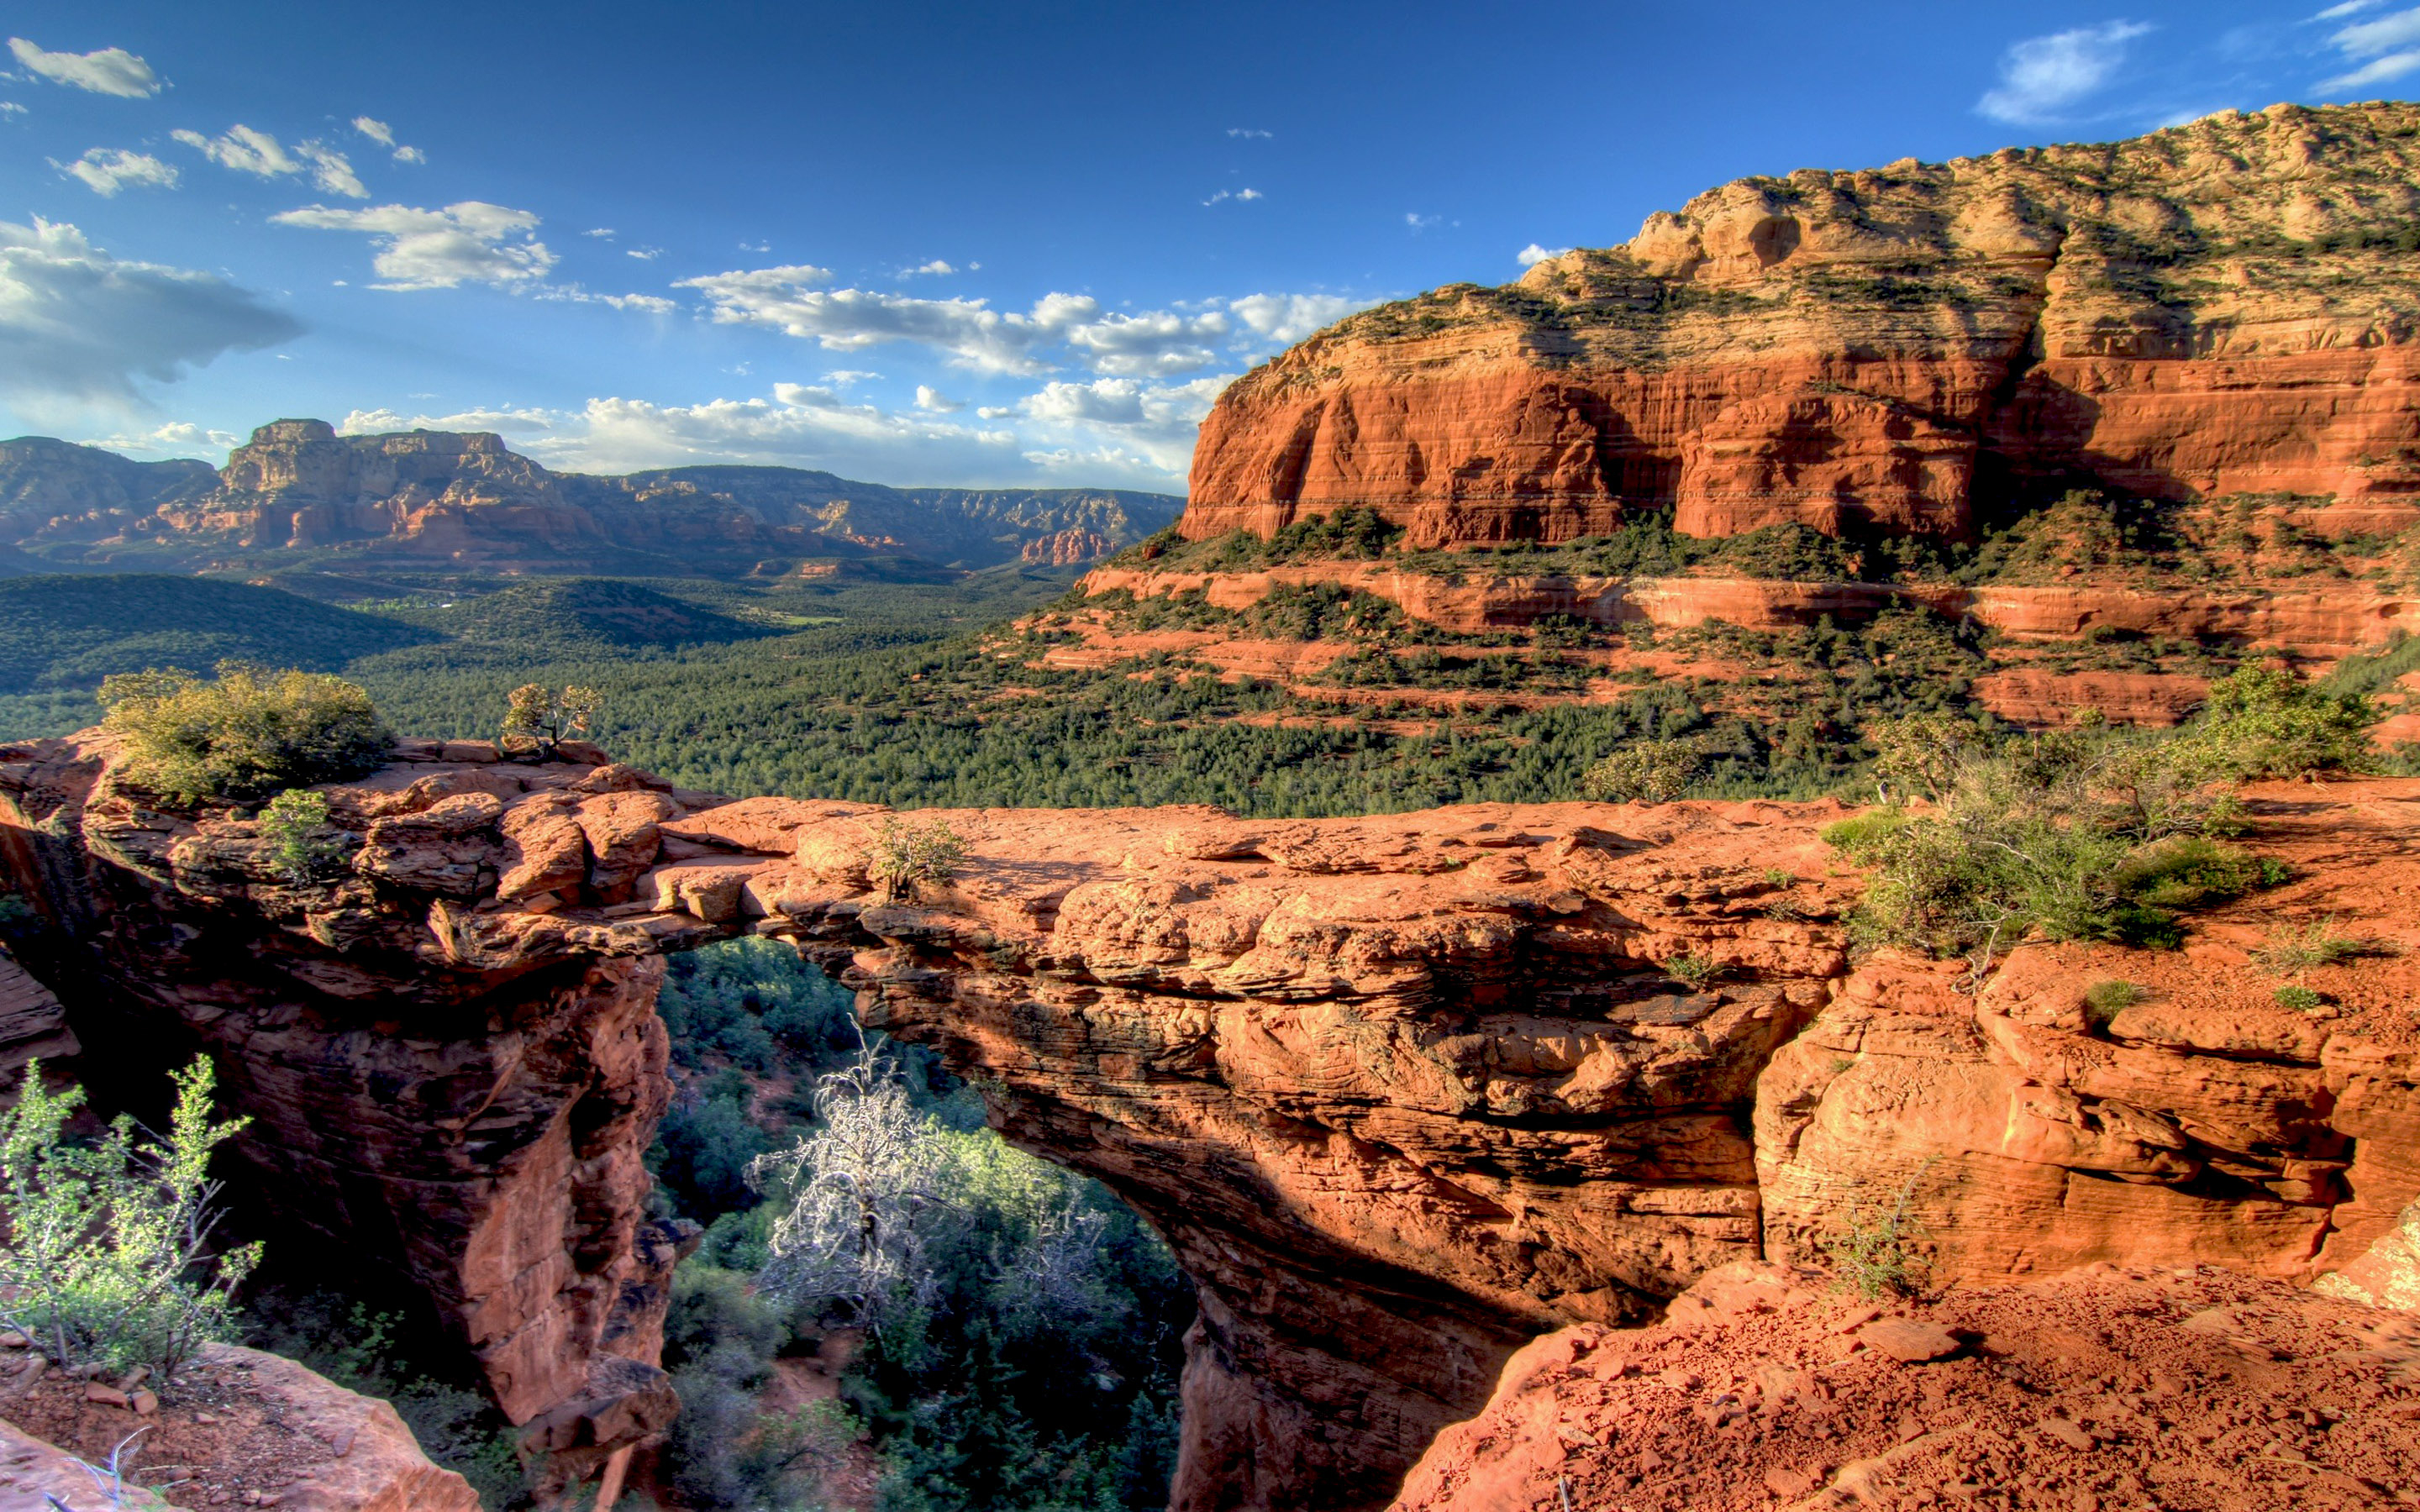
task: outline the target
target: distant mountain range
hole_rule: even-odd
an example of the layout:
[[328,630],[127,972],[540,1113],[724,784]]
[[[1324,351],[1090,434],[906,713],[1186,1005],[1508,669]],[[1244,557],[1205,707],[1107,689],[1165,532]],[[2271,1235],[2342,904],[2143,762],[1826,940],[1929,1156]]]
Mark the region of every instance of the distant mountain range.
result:
[[220,471],[198,461],[145,462],[46,437],[0,441],[0,571],[177,570],[301,563],[510,572],[649,575],[925,575],[1023,563],[1076,563],[1111,553],[1174,522],[1185,502],[1180,497],[1120,490],[900,488],[780,467],[700,466],[606,476],[554,471],[510,450],[497,434],[424,431],[344,437],[321,420],[280,420],[258,428]]

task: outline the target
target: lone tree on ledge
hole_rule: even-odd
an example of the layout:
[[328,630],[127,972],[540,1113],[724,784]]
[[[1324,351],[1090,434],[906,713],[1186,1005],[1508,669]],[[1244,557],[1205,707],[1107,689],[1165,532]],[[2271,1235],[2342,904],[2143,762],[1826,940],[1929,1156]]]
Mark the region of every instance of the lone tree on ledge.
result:
[[542,755],[551,755],[563,741],[575,735],[587,735],[603,703],[603,695],[597,689],[568,685],[556,694],[541,685],[532,684],[520,687],[508,694],[508,705],[502,728],[502,745],[508,750],[534,749]]

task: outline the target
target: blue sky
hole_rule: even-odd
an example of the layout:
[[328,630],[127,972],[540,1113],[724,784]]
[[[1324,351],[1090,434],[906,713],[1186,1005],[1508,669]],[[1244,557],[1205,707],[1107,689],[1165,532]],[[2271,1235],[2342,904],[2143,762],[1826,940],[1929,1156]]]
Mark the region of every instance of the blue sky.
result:
[[0,28],[0,436],[34,432],[213,461],[256,423],[308,414],[357,428],[491,428],[553,465],[606,471],[710,460],[787,463],[897,484],[1180,486],[1196,421],[1233,375],[1349,309],[1453,281],[1507,282],[1540,250],[1624,241],[1647,213],[1740,175],[1948,158],[2014,143],[2108,139],[2228,107],[2399,96],[2420,73],[2420,10],[2387,0],[2128,4],[1292,4],[629,6],[12,3]]

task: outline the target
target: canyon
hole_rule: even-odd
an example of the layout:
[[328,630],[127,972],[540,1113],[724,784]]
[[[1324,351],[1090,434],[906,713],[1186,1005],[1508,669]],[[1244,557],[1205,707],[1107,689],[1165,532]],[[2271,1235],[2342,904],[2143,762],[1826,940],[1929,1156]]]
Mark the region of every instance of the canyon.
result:
[[219,471],[194,461],[137,463],[102,450],[36,437],[0,442],[0,546],[22,571],[59,565],[186,569],[312,554],[355,572],[386,569],[765,575],[887,562],[970,570],[1012,562],[1077,563],[1115,550],[1169,524],[1182,500],[1120,490],[893,488],[792,468],[706,465],[607,476],[556,471],[511,450],[498,434],[424,431],[342,436],[322,420],[280,420],[257,428]]
[[[1729,1264],[1823,1265],[1843,1227],[1903,1199],[1939,1285],[2020,1282],[2091,1264],[2203,1265],[2381,1302],[2408,1295],[2420,1163],[2420,1031],[2409,1011],[2420,860],[2420,779],[2254,787],[2248,844],[2292,868],[2290,883],[2204,916],[2183,952],[2027,944],[1978,985],[1961,964],[1850,951],[1841,916],[1860,886],[1819,839],[1840,804],[1485,805],[1363,819],[1251,822],[1211,810],[887,811],[862,804],[684,793],[573,745],[548,762],[501,760],[482,743],[402,742],[385,770],[325,789],[348,864],[298,885],[249,819],[169,810],[121,779],[114,739],[95,733],[0,751],[0,856],[46,925],[19,953],[85,1041],[129,1048],[78,1062],[96,1084],[207,1048],[232,1106],[260,1120],[241,1146],[246,1189],[299,1243],[315,1230],[420,1288],[565,1481],[609,1465],[675,1411],[658,1364],[667,1273],[690,1236],[646,1217],[643,1152],[664,1099],[659,956],[743,932],[786,940],[859,989],[861,1017],[974,1077],[1009,1139],[1104,1180],[1159,1227],[1198,1286],[1174,1506],[1187,1509],[1383,1506],[1440,1430],[1481,1411],[1524,1342],[1564,1327],[1630,1330]],[[2309,972],[2328,1016],[2278,1010],[2249,954],[2278,919],[2324,918],[2369,942],[2368,955]],[[946,889],[897,902],[869,884],[884,824],[949,824],[969,857]],[[2140,984],[2137,1005],[2097,1020],[2085,990],[2119,978]]]

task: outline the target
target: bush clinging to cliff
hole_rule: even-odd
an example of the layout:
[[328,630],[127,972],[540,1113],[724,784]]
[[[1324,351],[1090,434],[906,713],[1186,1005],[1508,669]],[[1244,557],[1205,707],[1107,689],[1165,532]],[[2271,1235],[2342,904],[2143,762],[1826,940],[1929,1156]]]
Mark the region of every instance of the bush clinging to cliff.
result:
[[360,777],[382,764],[394,742],[364,688],[332,675],[221,662],[214,680],[204,680],[177,668],[115,675],[104,680],[98,698],[107,711],[102,727],[128,738],[126,777],[169,802],[191,806],[214,799],[249,803],[282,790]]

